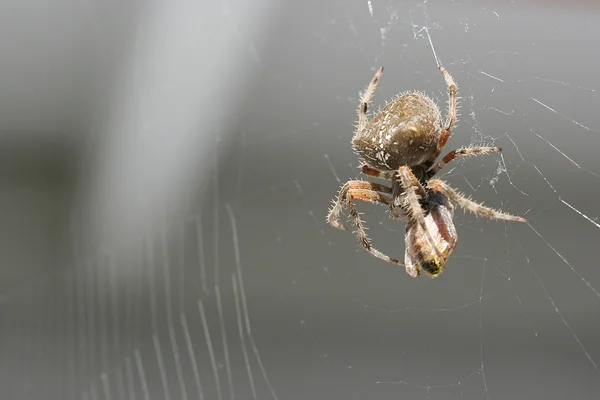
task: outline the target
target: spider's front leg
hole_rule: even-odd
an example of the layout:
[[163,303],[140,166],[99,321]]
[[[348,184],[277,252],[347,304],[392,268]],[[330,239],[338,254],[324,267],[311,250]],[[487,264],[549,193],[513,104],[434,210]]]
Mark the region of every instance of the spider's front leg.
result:
[[427,197],[427,193],[425,189],[421,184],[408,166],[403,166],[398,169],[398,174],[401,186],[402,187],[398,187],[397,180],[394,180],[393,193],[392,214],[397,215],[400,209],[405,210],[409,213],[409,217],[417,223],[422,231],[431,249],[435,252],[434,262],[439,268],[444,258],[437,245],[439,241],[434,239],[426,225],[425,216],[420,200]]
[[435,191],[443,193],[452,201],[462,208],[469,211],[475,215],[497,220],[502,220],[520,222],[527,222],[527,219],[500,211],[483,205],[472,200],[454,190],[444,181],[437,179],[433,179],[428,182],[428,187]]
[[354,222],[356,230],[356,234],[359,242],[363,248],[373,256],[383,260],[397,265],[404,266],[404,263],[394,258],[388,256],[372,246],[370,239],[366,233],[366,228],[363,223],[356,207],[352,199],[357,199],[374,203],[379,203],[387,205],[390,205],[391,201],[389,197],[367,189],[349,189],[347,196],[347,206],[349,211],[349,215]]
[[348,208],[349,215],[355,225],[357,238],[362,247],[372,255],[385,261],[402,266],[405,265],[400,261],[390,257],[382,253],[371,245],[370,240],[366,232],[366,228],[361,219],[353,199],[366,201],[377,204],[382,204],[388,206],[391,204],[391,198],[378,192],[391,193],[391,188],[381,184],[364,181],[348,181],[340,190],[338,197],[330,211],[327,217],[327,222],[338,229],[346,229],[339,221],[339,217],[343,209],[344,205]]
[[[330,209],[326,219],[329,224],[338,229],[345,230],[346,228],[340,221],[340,216],[347,203],[348,194],[352,191],[356,193],[361,193],[361,191],[378,192],[392,194],[392,189],[391,188],[381,184],[358,180],[352,180],[345,183],[339,190],[337,198],[333,201],[333,205]],[[389,198],[386,196],[381,196],[378,198],[372,195],[361,199],[366,201],[377,202],[385,205],[389,204]]]

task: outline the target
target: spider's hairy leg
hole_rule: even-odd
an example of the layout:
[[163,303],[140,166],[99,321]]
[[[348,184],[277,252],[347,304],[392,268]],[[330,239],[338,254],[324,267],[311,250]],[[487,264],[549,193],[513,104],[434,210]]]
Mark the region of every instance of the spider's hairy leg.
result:
[[452,77],[442,65],[439,68],[446,82],[447,86],[449,99],[448,102],[448,108],[446,118],[441,128],[440,136],[439,137],[436,150],[426,162],[425,167],[429,168],[434,165],[435,161],[440,154],[449,139],[451,134],[451,130],[455,123],[457,118],[458,91],[456,83]]
[[446,70],[443,66],[440,66],[440,70],[443,75],[447,85],[449,97],[448,104],[448,112],[445,123],[442,130],[446,130],[449,133],[456,120],[456,111],[458,99],[457,92],[457,86],[454,80],[450,74]]
[[433,190],[444,193],[452,201],[462,208],[469,211],[478,216],[486,217],[491,219],[512,221],[521,222],[528,222],[525,218],[502,212],[473,201],[465,196],[457,192],[446,183],[444,181],[437,179],[433,179],[428,182],[428,187]]
[[378,169],[372,167],[364,163],[361,167],[361,172],[366,175],[375,177],[383,179],[391,179],[395,173],[394,171],[382,171]]
[[371,100],[377,85],[380,77],[383,71],[383,67],[380,67],[376,72],[360,99],[358,110],[358,121],[356,133],[359,134],[364,130],[368,122],[367,115],[368,106]]
[[[391,188],[381,184],[358,180],[352,180],[347,182],[340,188],[336,200],[334,200],[333,205],[330,209],[326,219],[329,224],[338,229],[344,230],[347,228],[342,224],[340,222],[340,216],[347,201],[347,197],[350,190],[368,190],[374,192],[379,192],[391,194],[392,192]],[[369,199],[363,199],[369,201]],[[387,202],[382,204],[388,204]]]
[[419,225],[425,236],[431,248],[435,251],[436,255],[435,260],[436,266],[441,268],[441,263],[443,259],[442,255],[436,245],[439,241],[434,240],[426,226],[424,212],[418,199],[427,197],[426,189],[421,184],[408,166],[401,166],[398,171],[401,184],[405,194],[404,199],[404,204],[396,204],[402,199],[394,192],[394,200],[393,207],[401,207],[409,212],[409,216]]
[[368,189],[349,189],[346,198],[349,214],[355,225],[357,238],[362,247],[373,256],[383,260],[403,267],[405,264],[397,259],[387,256],[372,246],[369,238],[366,232],[366,228],[362,221],[355,205],[353,199],[358,199],[375,203],[391,204],[391,198]]
[[465,147],[453,150],[446,154],[440,162],[428,171],[428,176],[431,177],[437,174],[441,170],[449,163],[458,157],[466,156],[470,156],[485,155],[494,152],[500,152],[503,150],[499,147],[495,147],[480,146],[476,147]]

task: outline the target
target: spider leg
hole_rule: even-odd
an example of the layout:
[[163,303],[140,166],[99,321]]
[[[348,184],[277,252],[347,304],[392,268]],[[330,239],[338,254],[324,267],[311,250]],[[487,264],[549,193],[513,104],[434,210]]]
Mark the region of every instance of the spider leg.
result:
[[382,171],[378,169],[372,167],[364,163],[361,167],[361,172],[366,175],[375,177],[383,179],[391,179],[395,173],[395,171]]
[[357,133],[361,133],[365,128],[368,122],[367,115],[368,106],[371,100],[375,90],[380,77],[383,71],[383,67],[380,67],[376,72],[370,82],[365,91],[361,97],[358,109],[358,118]]
[[425,162],[425,166],[429,168],[434,165],[435,161],[442,151],[448,140],[451,134],[451,130],[457,118],[457,103],[458,105],[457,85],[452,77],[442,65],[439,68],[444,78],[447,85],[449,98],[448,103],[448,109],[446,119],[441,127],[441,132],[438,140],[436,152],[434,152],[430,158]]
[[389,205],[391,201],[389,197],[368,189],[350,189],[347,194],[346,201],[350,216],[353,220],[356,228],[356,234],[359,241],[363,248],[373,256],[388,262],[402,266],[404,266],[404,263],[396,259],[390,257],[384,254],[372,246],[369,238],[366,233],[366,229],[362,221],[355,205],[353,199],[357,199],[377,203],[381,203]]
[[409,212],[409,216],[419,225],[425,236],[431,248],[435,251],[438,262],[443,260],[442,254],[436,245],[437,241],[433,239],[425,222],[425,215],[418,199],[427,197],[427,192],[412,172],[410,168],[406,166],[401,166],[398,171],[400,182],[404,191],[404,196],[400,196],[400,194],[396,192],[393,193],[393,208],[400,208],[405,209]]
[[444,193],[452,201],[462,208],[469,211],[478,216],[486,217],[491,219],[513,221],[522,222],[526,222],[528,221],[524,218],[499,211],[479,203],[475,202],[451,188],[448,184],[441,180],[437,179],[433,179],[428,182],[428,187],[433,190]]
[[456,111],[458,99],[457,94],[457,86],[451,75],[449,74],[443,66],[440,66],[440,70],[443,75],[447,85],[449,94],[448,108],[448,112],[445,123],[442,129],[450,132],[456,120]]
[[498,147],[488,147],[483,146],[479,147],[465,147],[453,150],[446,154],[441,161],[427,172],[428,177],[431,177],[435,175],[449,163],[458,157],[467,156],[472,156],[483,155],[488,154],[492,152],[500,152],[503,150]]
[[[347,197],[350,190],[368,190],[372,192],[379,192],[391,194],[392,192],[391,188],[381,184],[358,180],[352,180],[345,183],[340,189],[337,197],[328,213],[326,220],[329,224],[338,229],[344,230],[346,229],[344,225],[340,223],[340,216],[345,205],[347,205]],[[382,203],[387,205],[390,203],[382,200],[388,196],[381,196]]]
[[[398,171],[383,171],[365,164],[361,165],[361,172],[366,175],[375,177],[383,179],[392,179],[393,182]],[[400,207],[402,206],[394,207],[393,203],[390,203],[390,212],[391,210],[390,218],[395,219],[403,219],[407,216],[405,210]],[[401,190],[396,194],[397,197],[401,191]],[[387,193],[393,193],[393,188],[392,191]]]

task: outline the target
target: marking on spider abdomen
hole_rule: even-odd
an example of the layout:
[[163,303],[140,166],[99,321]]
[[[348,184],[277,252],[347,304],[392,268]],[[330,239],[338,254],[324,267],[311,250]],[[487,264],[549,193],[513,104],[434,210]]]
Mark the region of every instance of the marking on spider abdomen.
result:
[[388,164],[387,165],[387,161],[391,156],[390,154],[382,150],[376,153],[376,155],[377,160],[378,160],[385,166],[389,168],[390,168]]

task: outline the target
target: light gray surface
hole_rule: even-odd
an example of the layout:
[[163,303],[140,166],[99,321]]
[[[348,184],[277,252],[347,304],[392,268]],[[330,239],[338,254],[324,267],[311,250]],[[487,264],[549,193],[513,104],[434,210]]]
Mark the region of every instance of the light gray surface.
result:
[[[598,234],[595,192],[600,185],[598,156],[598,56],[594,49],[600,13],[584,5],[504,5],[446,2],[308,2],[276,7],[261,45],[244,55],[240,69],[254,64],[259,71],[240,95],[236,109],[219,108],[234,129],[213,131],[207,150],[215,172],[187,219],[169,225],[166,259],[159,234],[154,235],[154,259],[111,259],[110,250],[89,261],[65,244],[72,233],[78,239],[80,222],[70,206],[73,176],[67,156],[58,151],[26,169],[7,164],[2,193],[4,222],[0,320],[2,324],[0,387],[9,399],[138,398],[164,399],[199,398],[192,357],[196,361],[204,399],[218,399],[216,374],[222,398],[252,399],[252,381],[258,398],[273,398],[269,383],[278,399],[503,399],[596,399],[600,394],[600,294],[600,272],[596,266]],[[444,106],[446,93],[423,25],[427,25],[437,55],[458,83],[463,108],[447,150],[469,144],[492,143],[503,148],[502,158],[494,155],[457,162],[443,177],[453,186],[494,207],[530,217],[531,225],[489,222],[456,212],[459,246],[438,279],[411,279],[403,270],[374,259],[360,249],[352,233],[337,231],[325,225],[324,216],[342,181],[357,177],[357,161],[349,148],[358,96],[380,64],[386,68],[375,99],[375,105],[408,88],[426,91]],[[393,257],[403,255],[403,225],[388,219],[384,209],[360,204],[375,244]],[[231,273],[242,274],[252,332],[240,337]],[[215,374],[197,302],[202,301],[217,365]],[[219,321],[216,286],[222,299],[223,325]],[[56,179],[48,180],[48,171],[56,171]],[[189,332],[194,356],[185,339]],[[197,241],[198,220],[203,241]],[[252,379],[247,374],[245,347]]]

